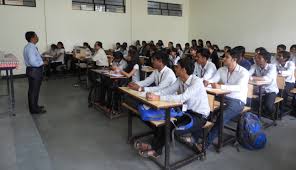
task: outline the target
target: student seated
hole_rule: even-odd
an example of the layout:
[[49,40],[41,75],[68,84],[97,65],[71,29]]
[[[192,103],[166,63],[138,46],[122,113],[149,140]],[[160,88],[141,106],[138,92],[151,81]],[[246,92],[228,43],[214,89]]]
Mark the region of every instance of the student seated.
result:
[[122,53],[125,59],[126,59],[127,55],[128,57],[127,44],[125,43],[123,43],[120,48],[120,50]]
[[[223,120],[224,124],[230,123],[230,120],[236,117],[240,114],[243,109],[247,99],[247,91],[249,78],[249,74],[247,70],[238,64],[237,61],[240,56],[240,51],[236,49],[232,49],[228,54],[227,52],[224,61],[224,67],[219,68],[215,75],[209,80],[204,82],[205,86],[211,85],[212,88],[225,90],[229,90],[231,94],[227,94],[224,100],[225,103],[223,115],[224,115]],[[220,124],[218,120],[212,129],[209,134],[208,139],[210,145],[218,135]]]
[[206,41],[206,48],[210,49],[208,48],[212,47],[212,45],[210,41]]
[[282,51],[286,51],[286,46],[283,44],[281,44],[277,46],[277,53],[271,57],[270,63],[273,64],[277,64],[277,59],[278,53]]
[[[129,88],[130,88],[137,91],[152,92],[158,91],[168,87],[169,86],[173,84],[176,80],[175,74],[174,73],[171,69],[166,66],[169,60],[168,55],[162,52],[157,52],[153,54],[152,59],[152,65],[156,70],[151,73],[145,80],[136,82],[129,83]],[[153,84],[156,86],[149,87],[149,86]]]
[[167,49],[170,51],[171,50],[175,47],[174,46],[173,42],[169,42],[168,45]]
[[238,64],[245,68],[245,69],[250,70],[251,66],[251,63],[247,60],[245,58],[245,47],[241,46],[236,46],[238,47],[234,47],[234,49],[238,49],[240,52],[241,50],[240,57],[238,60]]
[[90,51],[93,56],[95,52],[96,51],[92,48],[91,47],[87,42],[84,42],[83,44],[83,48],[84,47]]
[[141,56],[145,56],[146,52],[147,41],[146,43],[146,41],[142,41],[142,45],[140,49],[139,50],[139,55]]
[[198,46],[196,39],[193,39],[191,42],[191,47],[195,47]]
[[296,44],[295,44],[291,46],[290,48],[290,52],[291,58],[290,56],[290,61],[293,61],[296,66]]
[[96,62],[96,66],[103,67],[108,67],[109,65],[107,56],[103,48],[103,46],[101,42],[97,41],[95,44],[95,52],[93,56],[92,55],[92,60]]
[[289,92],[294,88],[295,82],[295,78],[294,74],[295,70],[295,65],[293,61],[290,61],[290,53],[286,51],[282,51],[278,53],[277,60],[277,70],[280,75],[285,76],[285,89],[283,93],[284,102],[282,103],[287,104],[288,104],[288,96],[294,96]]
[[179,57],[182,58],[183,56],[183,51],[180,43],[176,44],[176,46],[177,52]]
[[121,50],[121,47],[120,49],[121,45],[118,41],[115,46],[114,52],[117,52]]
[[121,52],[119,51],[115,52],[114,51],[112,58],[113,58],[112,63],[112,68],[118,68],[120,70],[124,70],[127,66],[128,65]]
[[214,48],[213,46],[209,46],[208,49],[210,53],[210,55],[209,60],[213,63],[215,64],[216,68],[219,68],[220,66],[220,60],[218,56],[217,52]]
[[[52,60],[57,56],[57,52],[58,48],[57,45],[53,44],[50,47],[50,49],[42,54],[43,60],[44,60],[45,68],[44,67],[45,71],[44,69],[46,76],[46,77],[50,77],[51,75],[52,64]],[[52,56],[50,57],[52,58],[47,58],[46,55]]]
[[[127,85],[128,81],[127,79],[119,79],[115,81],[108,79],[101,83],[103,83],[103,92],[106,91],[107,93],[107,98],[106,102],[107,108],[111,109],[118,110],[120,103],[119,104],[120,98],[120,94],[115,90],[119,87]],[[134,82],[140,81],[140,73],[139,69],[140,69],[138,62],[139,62],[139,57],[136,50],[132,49],[130,49],[128,53],[127,60],[127,66],[123,69],[119,67],[112,67],[112,70],[116,72],[114,73],[119,73],[127,77],[127,78],[131,78],[131,81]],[[122,53],[120,54],[116,54],[120,56],[120,58],[123,57]],[[105,97],[105,93],[102,93],[103,97]],[[110,104],[113,103],[113,105]]]
[[183,53],[184,55],[183,54],[182,58],[186,57],[186,55],[190,54],[190,44],[189,43],[185,43],[185,45]]
[[128,53],[127,60],[127,67],[123,69],[119,67],[113,67],[113,71],[114,70],[131,79],[132,82],[139,82],[140,80],[140,70],[139,57],[137,51],[134,49],[130,49]]
[[181,57],[177,55],[178,53],[176,48],[172,48],[170,51],[170,53],[169,57],[171,65],[170,63],[169,66],[170,68],[174,68],[172,67],[177,64],[177,63],[180,58]]
[[198,46],[201,46],[199,47],[204,48],[204,43],[202,39],[198,39]]
[[64,64],[65,56],[65,51],[64,46],[62,42],[58,42],[57,45],[56,56],[54,56],[51,64],[51,69],[52,67],[54,74],[57,70],[57,67]]
[[220,57],[223,58],[224,58],[227,52],[229,52],[231,49],[231,47],[227,46],[225,46],[223,52],[224,50],[224,54]]
[[208,80],[212,78],[215,74],[217,70],[215,64],[214,64],[208,60],[210,56],[210,54],[208,50],[204,48],[201,49],[197,51],[197,55],[194,57],[192,58],[195,60],[195,64],[194,75],[195,75],[200,78],[204,80]]
[[[201,79],[193,75],[194,67],[193,61],[189,58],[185,58],[179,60],[177,65],[175,66],[176,74],[178,77],[177,81],[173,84],[165,89],[162,90],[157,93],[147,93],[146,96],[147,99],[153,101],[179,102],[183,104],[182,111],[190,115],[192,119],[187,115],[177,118],[177,121],[170,125],[173,129],[174,125],[178,126],[187,124],[193,119],[193,124],[191,128],[184,130],[176,130],[175,133],[176,135],[181,136],[185,134],[191,133],[193,139],[189,138],[187,142],[192,142],[197,152],[201,152],[201,147],[198,141],[202,134],[202,128],[205,124],[209,115],[210,111],[208,100],[203,100],[207,98],[207,94]],[[139,154],[144,157],[157,157],[162,154],[162,150],[165,144],[165,125],[157,128],[156,136],[152,140],[151,144],[143,143],[136,143],[136,146],[139,151]]]
[[137,40],[135,43],[135,45],[137,49],[138,53],[141,47],[140,40]]
[[[263,97],[262,98],[262,104],[263,108],[262,108],[265,113],[271,114],[275,112],[275,108],[274,104],[277,94],[279,91],[277,84],[277,72],[276,67],[274,64],[270,64],[270,62],[271,56],[269,52],[262,50],[263,51],[257,53],[255,57],[255,63],[257,64],[252,65],[251,69],[249,71],[249,75],[252,76],[249,80],[260,81],[266,81],[270,82],[269,84],[265,85],[263,85],[262,90]],[[252,106],[257,110],[259,107],[259,99],[252,101]]]

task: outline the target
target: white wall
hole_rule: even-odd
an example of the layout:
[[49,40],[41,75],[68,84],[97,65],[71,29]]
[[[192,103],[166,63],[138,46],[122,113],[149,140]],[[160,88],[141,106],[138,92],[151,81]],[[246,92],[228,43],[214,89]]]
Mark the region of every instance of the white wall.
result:
[[149,16],[147,10],[147,0],[126,0],[126,13],[104,13],[92,11],[88,11],[72,10],[72,0],[37,0],[37,8],[10,6],[6,6],[0,5],[0,20],[1,24],[0,41],[0,50],[13,53],[17,55],[21,62],[21,66],[16,73],[21,74],[25,73],[25,67],[23,63],[23,57],[22,52],[26,42],[24,38],[25,31],[34,30],[40,36],[40,42],[37,44],[40,52],[43,52],[52,43],[56,43],[60,41],[64,42],[66,50],[72,50],[74,45],[82,45],[83,42],[89,42],[92,47],[96,41],[101,41],[105,49],[111,48],[117,42],[126,42],[129,44],[137,40],[152,40],[156,41],[162,39],[166,43],[170,41],[183,44],[188,41],[189,29],[189,0],[160,0],[158,1],[167,2],[178,3],[183,5],[183,17],[161,16]]
[[226,45],[234,46],[239,45],[245,46],[248,51],[253,51],[257,47],[263,46],[274,53],[277,45],[281,43],[286,44],[288,48],[293,44],[296,44],[296,30],[295,32],[296,25],[295,18],[296,14],[295,10],[296,2],[295,0],[205,0],[190,0],[190,14],[189,39],[196,39],[200,38],[204,40],[210,40],[214,43],[218,44],[221,48]]
[[20,67],[14,72],[17,74],[23,74],[25,71],[25,67],[23,63],[23,49],[27,42],[25,39],[25,32],[30,30],[35,31],[38,35],[40,39],[38,46],[40,51],[44,51],[46,46],[45,35],[44,8],[44,0],[36,0],[37,8],[26,7],[8,6],[0,5],[0,24],[1,22],[0,31],[0,51],[4,51],[8,53],[12,53],[16,55],[20,60]]

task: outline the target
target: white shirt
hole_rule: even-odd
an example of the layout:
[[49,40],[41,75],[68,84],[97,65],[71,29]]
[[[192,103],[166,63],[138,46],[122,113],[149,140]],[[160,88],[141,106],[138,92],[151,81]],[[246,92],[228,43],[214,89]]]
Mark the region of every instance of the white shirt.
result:
[[[187,105],[188,110],[191,110],[197,113],[204,115],[205,118],[207,118],[210,112],[210,108],[209,106],[207,94],[204,86],[202,80],[194,75],[190,75],[184,84],[178,77],[177,81],[173,84],[167,88],[164,89],[160,91],[160,100],[163,101],[180,102]],[[175,93],[177,92],[178,94]]]
[[[136,82],[139,86],[144,87],[144,91],[147,92],[154,92],[159,91],[171,85],[176,81],[176,77],[174,73],[171,69],[166,66],[159,72],[158,70],[154,70],[145,80],[138,82]],[[153,83],[155,83],[156,86],[152,87],[147,87]]]
[[183,54],[183,51],[179,49],[178,52],[180,57],[181,56],[182,58]]
[[263,77],[264,79],[265,80],[270,82],[270,84],[266,85],[263,86],[263,91],[267,93],[271,93],[273,92],[278,93],[279,91],[276,80],[277,80],[277,73],[276,66],[273,64],[267,64],[265,68],[263,69],[261,69],[257,64],[253,64],[255,65],[252,65],[250,70],[249,71],[250,76],[252,76]]
[[127,62],[123,59],[121,59],[120,62],[116,62],[114,61],[112,62],[112,66],[117,67],[121,70],[124,70],[127,66]]
[[277,69],[278,73],[279,73],[284,76],[285,76],[285,82],[294,83],[295,83],[295,78],[294,74],[295,70],[295,65],[293,61],[287,61],[283,67],[282,65],[278,63],[277,65]]
[[271,64],[277,64],[277,54],[273,54],[275,55],[271,55]]
[[290,61],[294,62],[294,63],[296,67],[296,54],[290,53],[291,54]]
[[204,80],[208,80],[212,78],[215,74],[217,70],[215,64],[211,62],[207,61],[206,65],[203,68],[201,65],[196,62],[195,61],[195,65],[194,74],[198,77]]
[[170,57],[169,55],[171,62],[172,60],[173,65],[177,65],[177,63],[180,59],[180,57],[179,56],[175,56],[175,59],[174,57],[170,55]]
[[62,62],[63,65],[64,63],[65,49],[61,48],[62,49],[57,49],[56,53],[57,59],[53,62]]
[[97,52],[96,51],[93,57],[92,56],[93,61],[96,61],[96,65],[99,66],[109,66],[108,59],[106,54],[104,50],[105,49],[100,48]]
[[137,64],[135,64],[133,68],[133,70],[136,70],[134,74],[132,76],[132,82],[136,82],[140,81],[140,76],[139,65]]
[[228,68],[226,66],[219,68],[215,75],[208,81],[212,83],[215,82],[219,82],[224,84],[225,85],[221,85],[221,89],[231,91],[231,93],[225,96],[232,98],[240,100],[244,103],[246,104],[247,94],[248,85],[249,77],[249,72],[244,68],[238,64],[237,65],[232,73],[228,72]]

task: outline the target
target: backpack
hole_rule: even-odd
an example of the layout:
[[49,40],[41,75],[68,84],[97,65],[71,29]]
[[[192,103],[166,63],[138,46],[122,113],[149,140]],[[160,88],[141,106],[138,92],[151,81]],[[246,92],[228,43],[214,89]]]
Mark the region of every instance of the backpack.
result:
[[[144,105],[138,105],[138,110],[140,114],[142,120],[147,121],[156,121],[165,120],[165,109],[153,109],[148,107]],[[172,108],[170,110],[171,117],[179,117],[183,115],[183,112],[179,110],[176,110]]]
[[264,148],[266,144],[267,140],[265,133],[262,131],[262,127],[259,119],[258,116],[252,113],[248,112],[247,112],[243,114],[240,119],[238,125],[237,133],[238,141],[244,148],[251,150],[256,150]]

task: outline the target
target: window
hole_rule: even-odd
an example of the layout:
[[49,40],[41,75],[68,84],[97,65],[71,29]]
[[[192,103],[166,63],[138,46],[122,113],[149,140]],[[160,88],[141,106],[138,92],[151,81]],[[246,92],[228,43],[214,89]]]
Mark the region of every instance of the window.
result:
[[148,1],[148,14],[151,15],[155,15],[172,16],[182,16],[182,5],[180,4],[164,3],[162,2]]
[[21,6],[36,7],[36,0],[0,0],[0,5],[8,5]]
[[106,12],[125,13],[125,0],[72,0],[72,9],[75,10],[84,10],[91,11]]

